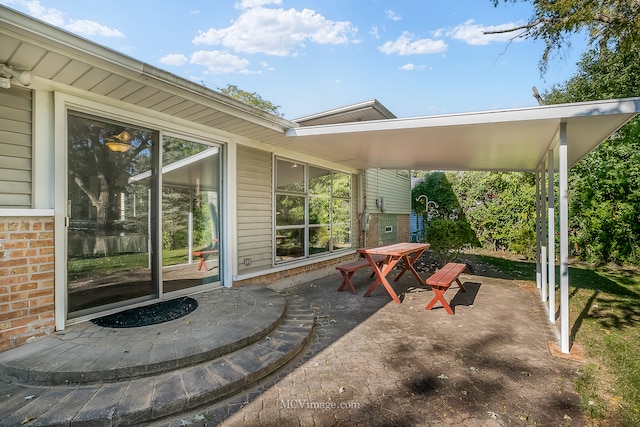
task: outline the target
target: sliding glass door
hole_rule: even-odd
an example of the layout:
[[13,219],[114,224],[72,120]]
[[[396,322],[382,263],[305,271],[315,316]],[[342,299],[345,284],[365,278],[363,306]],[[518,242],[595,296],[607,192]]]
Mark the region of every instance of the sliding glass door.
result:
[[219,226],[221,154],[219,147],[168,136],[160,137],[160,132],[111,121],[80,113],[70,112],[68,116],[67,261],[68,318],[84,316],[159,298],[166,294],[187,292],[196,287],[210,285],[220,281]]

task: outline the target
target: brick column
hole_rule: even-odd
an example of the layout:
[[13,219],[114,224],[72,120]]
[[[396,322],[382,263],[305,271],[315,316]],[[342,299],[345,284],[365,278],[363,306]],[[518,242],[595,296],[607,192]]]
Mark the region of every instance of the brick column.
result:
[[19,346],[34,338],[51,334],[55,330],[54,283],[54,218],[24,217],[0,217],[0,352]]

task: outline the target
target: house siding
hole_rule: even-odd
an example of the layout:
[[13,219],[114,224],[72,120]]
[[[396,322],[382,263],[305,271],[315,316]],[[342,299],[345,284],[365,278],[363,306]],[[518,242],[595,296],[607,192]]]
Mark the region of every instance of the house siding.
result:
[[[252,270],[270,268],[273,263],[272,216],[272,153],[243,146],[238,146],[237,173],[237,201],[238,253],[237,268],[239,273]],[[250,259],[250,265],[244,265],[244,259]]]
[[34,338],[51,334],[55,331],[54,312],[54,218],[24,217],[0,217],[0,351],[17,347]]
[[410,203],[411,193],[410,180],[397,174],[396,170],[370,169],[365,171],[366,177],[366,204],[367,210],[371,213],[376,213],[381,211],[376,205],[376,199],[382,197],[384,201],[384,213],[389,214],[404,214],[409,215],[410,211]]
[[0,208],[30,208],[32,204],[32,115],[32,91],[17,87],[13,87],[9,89],[2,89],[2,95],[0,99],[0,125],[0,170]]
[[[396,170],[370,169],[364,171],[365,199],[364,205],[370,215],[369,228],[366,233],[366,241],[362,232],[360,233],[359,246],[369,247],[394,243],[410,241],[409,224],[411,189],[410,179],[398,175]],[[383,210],[378,206],[375,201],[383,197]]]

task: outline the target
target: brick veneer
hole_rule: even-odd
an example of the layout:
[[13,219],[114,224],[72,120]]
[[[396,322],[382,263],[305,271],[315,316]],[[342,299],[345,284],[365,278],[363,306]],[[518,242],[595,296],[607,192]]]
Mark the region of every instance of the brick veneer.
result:
[[54,218],[27,217],[0,217],[0,351],[20,346],[32,338],[51,334],[55,329],[54,308]]
[[292,268],[282,271],[267,274],[253,278],[233,282],[233,286],[236,287],[251,284],[268,285],[281,280],[285,280],[289,278],[303,274],[325,269],[339,264],[343,262],[350,261],[357,258],[356,254],[351,254],[344,257],[334,259]]
[[409,219],[409,215],[397,215],[397,233],[399,242],[410,242],[410,232]]

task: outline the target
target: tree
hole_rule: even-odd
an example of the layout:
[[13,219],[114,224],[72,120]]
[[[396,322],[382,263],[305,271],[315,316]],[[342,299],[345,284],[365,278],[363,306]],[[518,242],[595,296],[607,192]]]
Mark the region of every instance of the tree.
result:
[[640,0],[593,0],[589,1],[561,0],[552,1],[546,0],[491,0],[496,7],[501,3],[514,3],[520,1],[533,2],[534,14],[526,24],[503,30],[486,32],[490,34],[511,32],[516,33],[515,38],[530,38],[544,40],[546,47],[540,62],[540,68],[542,72],[546,71],[549,59],[551,53],[566,47],[571,34],[584,30],[588,31],[591,47],[598,50],[605,49],[611,49],[619,53],[635,52],[637,62],[640,45]]
[[[616,262],[620,264],[640,262],[640,173],[640,119],[635,118],[577,164],[570,172],[570,223],[572,247],[576,256],[594,263]],[[637,96],[640,85],[640,64],[634,52],[619,53],[606,49],[588,51],[580,60],[578,73],[564,84],[553,87],[544,97],[546,103],[560,103]]]
[[474,231],[479,242],[483,247],[493,250],[509,250],[516,253],[532,256],[535,252],[535,183],[533,174],[523,173],[483,172],[462,172],[447,174],[453,190],[456,194],[465,217]]
[[[412,208],[417,215],[422,215],[426,232],[426,241],[431,244],[430,249],[440,260],[443,265],[450,260],[456,258],[460,250],[466,245],[475,244],[477,240],[462,210],[457,196],[450,182],[448,175],[443,172],[432,172],[425,175],[424,179],[412,189]],[[424,218],[429,216],[429,222]],[[436,205],[431,206],[432,202]]]
[[[90,201],[96,212],[96,242],[93,253],[106,253],[105,246],[105,239],[109,221],[117,217],[117,213],[108,211],[112,207],[117,205],[113,200],[127,184],[127,178],[135,174],[141,165],[145,167],[139,162],[148,163],[152,139],[157,137],[151,132],[134,129],[127,129],[127,142],[131,148],[123,153],[111,151],[105,144],[116,135],[122,135],[123,128],[109,123],[104,123],[93,119],[71,115],[68,124],[69,172],[71,180]],[[140,155],[146,151],[147,155]]]
[[412,208],[417,215],[424,215],[431,206],[426,206],[425,200],[419,196],[425,196],[429,202],[434,202],[437,207],[435,210],[439,216],[446,220],[450,217],[457,216],[460,212],[460,205],[445,173],[443,172],[432,172],[425,175],[424,179],[415,186],[412,191]]
[[274,104],[269,101],[263,99],[260,95],[255,92],[248,92],[240,89],[235,85],[228,84],[225,88],[217,88],[221,93],[232,98],[271,114],[275,115],[279,117],[283,117],[283,114],[279,110],[280,106]]

